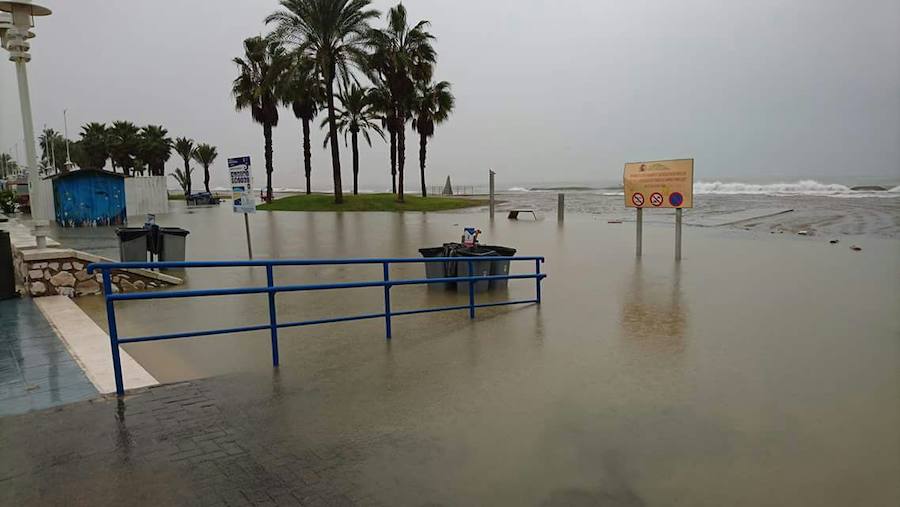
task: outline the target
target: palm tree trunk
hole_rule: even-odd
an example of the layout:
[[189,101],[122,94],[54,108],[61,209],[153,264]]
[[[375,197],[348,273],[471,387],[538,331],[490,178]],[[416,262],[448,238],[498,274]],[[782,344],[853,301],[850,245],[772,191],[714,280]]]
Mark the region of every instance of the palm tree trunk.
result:
[[[192,181],[191,181],[189,164],[189,160],[185,158],[184,163],[184,171],[186,182],[186,193],[185,197],[187,198],[191,193]],[[124,168],[123,166],[123,171],[127,171]]]
[[392,193],[397,194],[397,134],[392,128],[390,131],[390,153],[391,165],[392,187]]
[[351,132],[352,152],[353,174],[353,194],[358,196],[358,179],[359,165],[358,142],[358,132]]
[[335,204],[339,204],[343,203],[342,184],[337,131],[334,102],[334,72],[331,68],[331,72],[326,76],[328,117],[330,142],[331,147],[333,171],[334,193],[334,200]]
[[267,201],[271,202],[273,198],[272,182],[273,164],[272,157],[273,159],[272,140],[272,125],[269,123],[264,123],[263,126],[265,145],[264,153],[267,178]]
[[303,149],[306,184],[306,193],[307,195],[311,194],[311,157],[310,132],[309,119],[304,118],[302,121],[303,137]]
[[422,197],[427,197],[426,185],[425,180],[425,173],[427,142],[427,138],[424,134],[420,134],[420,148],[419,153],[420,165],[421,189]]
[[204,183],[205,189],[207,193],[211,193],[209,186],[210,175],[209,170],[209,166],[208,164],[204,164]]
[[399,177],[397,198],[401,202],[405,202],[404,189],[404,176],[405,154],[405,122],[402,127],[398,132],[398,171]]

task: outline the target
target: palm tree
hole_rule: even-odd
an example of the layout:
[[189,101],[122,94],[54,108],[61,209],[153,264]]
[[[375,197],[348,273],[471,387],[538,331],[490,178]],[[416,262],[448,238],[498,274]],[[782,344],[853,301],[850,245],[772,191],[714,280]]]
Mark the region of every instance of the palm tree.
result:
[[423,20],[410,27],[407,21],[407,12],[402,3],[388,10],[387,18],[388,26],[384,29],[370,30],[369,37],[373,51],[368,60],[368,66],[371,73],[377,73],[389,90],[393,111],[392,120],[397,124],[397,166],[399,177],[397,195],[400,201],[404,201],[405,131],[405,123],[409,119],[415,95],[415,81],[430,81],[437,54],[430,43],[434,37],[426,30],[430,22]]
[[191,178],[192,170],[189,164],[194,152],[194,143],[192,139],[181,137],[177,137],[173,145],[176,152],[182,157],[184,165],[184,169],[181,173],[185,183],[183,186],[185,189],[185,198],[189,197],[191,193]]
[[233,81],[232,92],[237,110],[250,109],[253,120],[263,125],[265,148],[265,161],[267,177],[267,200],[271,201],[273,196],[272,187],[272,128],[278,125],[278,114],[276,88],[290,62],[283,49],[278,42],[257,36],[244,40],[245,57],[232,59],[240,70],[240,75]]
[[210,193],[209,183],[210,177],[209,168],[218,156],[216,147],[206,144],[198,144],[193,153],[194,160],[203,166],[204,172],[204,186],[207,193]]
[[147,125],[141,129],[140,157],[146,164],[150,174],[156,176],[163,176],[165,172],[164,166],[171,156],[172,140],[167,136],[168,132],[164,127],[156,125]]
[[[65,153],[64,149],[65,143],[65,139],[57,132],[51,128],[45,128],[39,137],[39,145],[41,149],[41,161],[44,167],[51,167],[58,171],[64,166],[65,160]],[[62,151],[59,150],[62,146]]]
[[0,177],[5,177],[16,174],[18,171],[18,165],[11,155],[7,153],[0,153]]
[[391,171],[392,193],[397,194],[397,134],[402,125],[395,113],[389,90],[386,84],[382,81],[375,79],[375,86],[369,89],[369,100],[374,110],[378,113],[381,120],[381,126],[388,131],[389,137]]
[[413,129],[419,133],[420,139],[420,149],[419,153],[422,197],[426,197],[425,168],[427,145],[427,139],[434,134],[435,125],[446,121],[453,109],[455,100],[450,90],[451,84],[445,80],[437,83],[430,83],[422,81],[417,84],[413,113],[414,117],[412,124]]
[[275,23],[276,27],[273,35],[280,40],[297,47],[297,53],[306,55],[315,63],[317,72],[322,78],[326,87],[326,99],[333,171],[334,198],[336,205],[343,202],[342,184],[336,121],[334,82],[339,73],[347,79],[350,75],[349,68],[351,64],[361,65],[364,58],[370,19],[379,17],[379,11],[368,8],[372,0],[279,0],[283,10],[277,11],[266,18],[266,23]]
[[317,114],[320,105],[324,100],[325,92],[321,81],[315,70],[315,62],[301,53],[294,53],[292,57],[293,63],[280,84],[279,95],[283,104],[291,107],[296,118],[301,119],[302,130],[304,168],[306,183],[306,193],[311,195],[311,157],[310,124]]
[[[353,170],[353,194],[358,195],[359,154],[358,149],[358,137],[361,132],[369,147],[371,144],[370,131],[374,131],[384,139],[383,131],[375,121],[378,117],[370,102],[367,89],[363,88],[356,84],[343,87],[345,89],[337,96],[342,108],[337,111],[336,125],[338,129],[344,133],[345,147],[347,143],[347,133],[351,138]],[[328,144],[330,138],[326,138],[324,145]]]
[[106,162],[110,155],[109,130],[105,124],[96,122],[92,122],[82,126],[81,139],[79,143],[83,154],[83,158],[81,166],[84,168],[102,170],[106,164]]
[[113,168],[117,165],[122,168],[124,175],[129,176],[134,165],[134,160],[138,153],[140,141],[139,133],[140,129],[131,122],[125,121],[116,121],[108,131],[109,146],[110,156],[113,162]]
[[174,173],[170,174],[182,188],[184,196],[186,200],[190,195],[191,183],[191,175],[193,171],[193,168],[188,167],[186,171],[184,171],[180,168],[176,168]]

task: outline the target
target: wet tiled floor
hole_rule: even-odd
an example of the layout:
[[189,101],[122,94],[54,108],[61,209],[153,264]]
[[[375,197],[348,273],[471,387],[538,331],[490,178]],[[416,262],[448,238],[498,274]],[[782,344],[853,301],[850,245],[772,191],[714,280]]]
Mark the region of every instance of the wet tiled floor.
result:
[[25,413],[99,396],[97,391],[71,356],[32,300],[26,297],[0,301],[0,416]]

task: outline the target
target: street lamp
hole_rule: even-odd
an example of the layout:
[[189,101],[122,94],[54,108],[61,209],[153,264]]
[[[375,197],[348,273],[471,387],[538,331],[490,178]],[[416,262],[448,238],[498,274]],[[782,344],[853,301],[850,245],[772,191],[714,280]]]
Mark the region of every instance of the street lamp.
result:
[[30,60],[28,39],[35,36],[30,30],[34,25],[33,17],[51,15],[50,9],[32,3],[28,0],[8,0],[0,2],[0,11],[11,14],[11,23],[7,20],[2,24],[3,46],[10,54],[9,60],[16,63],[19,94],[23,125],[29,186],[29,196],[37,248],[46,248],[46,236],[45,229],[48,223],[42,201],[39,197],[41,190],[40,177],[37,162],[34,131],[29,90],[25,64]]

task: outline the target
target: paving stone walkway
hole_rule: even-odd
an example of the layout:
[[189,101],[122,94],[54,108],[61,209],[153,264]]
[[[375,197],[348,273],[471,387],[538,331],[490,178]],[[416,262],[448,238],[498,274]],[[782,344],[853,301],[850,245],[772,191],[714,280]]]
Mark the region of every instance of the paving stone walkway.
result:
[[244,400],[239,386],[248,384],[239,377],[221,377],[144,389],[128,395],[124,401],[108,396],[55,409],[0,419],[0,505],[369,505],[378,503],[358,491],[352,472],[358,443],[345,445],[326,444],[305,436],[290,424],[276,424],[278,409],[265,399]]
[[30,298],[16,298],[0,301],[0,416],[23,413],[96,397],[98,393]]

